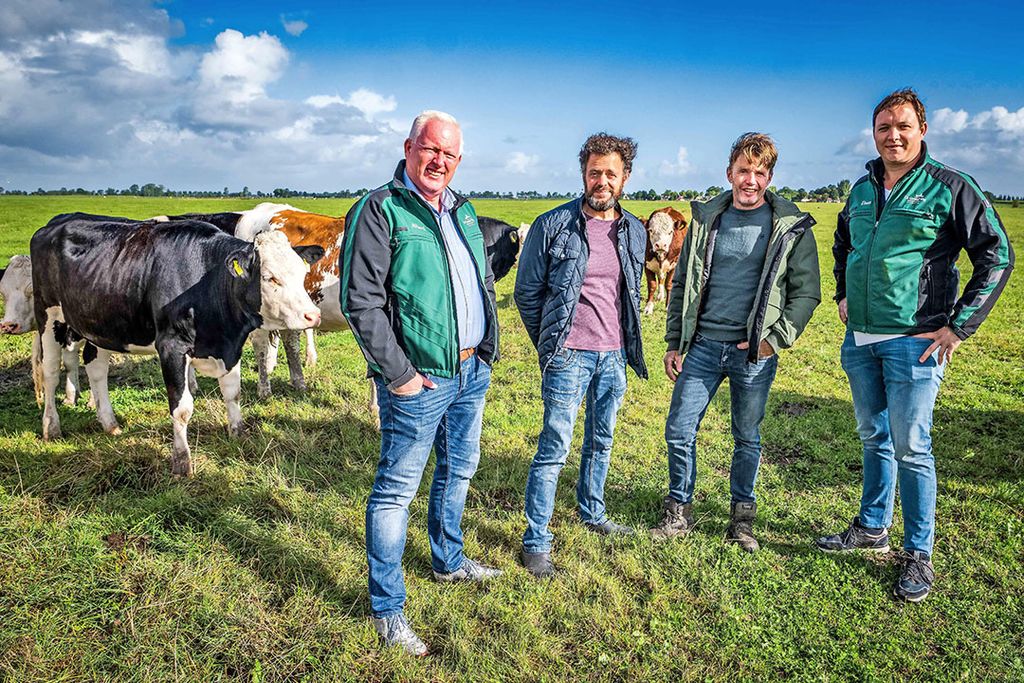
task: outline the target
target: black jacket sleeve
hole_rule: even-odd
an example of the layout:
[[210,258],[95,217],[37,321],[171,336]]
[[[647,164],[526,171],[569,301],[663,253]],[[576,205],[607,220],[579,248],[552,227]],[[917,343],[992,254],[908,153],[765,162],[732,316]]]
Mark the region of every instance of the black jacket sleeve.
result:
[[382,375],[389,389],[400,386],[413,378],[417,372],[399,344],[386,311],[389,293],[387,287],[391,261],[390,227],[381,209],[381,196],[369,196],[347,221],[342,272],[341,302],[342,310],[371,369]]
[[1014,253],[1001,220],[995,210],[974,183],[965,183],[954,196],[951,219],[973,266],[973,274],[965,286],[962,294],[954,306],[951,317],[951,327],[960,339],[965,339],[976,331],[991,310],[1006,284],[1014,267]]
[[548,251],[548,241],[544,224],[538,219],[533,224],[528,233],[519,262],[514,292],[514,298],[521,318],[528,334],[535,347],[539,344],[543,308],[547,295]]

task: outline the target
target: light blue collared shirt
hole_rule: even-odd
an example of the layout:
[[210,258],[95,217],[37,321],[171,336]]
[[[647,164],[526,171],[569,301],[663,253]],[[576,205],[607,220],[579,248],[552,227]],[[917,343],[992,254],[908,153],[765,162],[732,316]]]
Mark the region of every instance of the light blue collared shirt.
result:
[[448,262],[454,296],[455,311],[458,328],[460,349],[476,348],[483,339],[486,322],[482,290],[478,282],[475,264],[467,246],[454,224],[450,213],[455,204],[455,195],[446,187],[440,199],[441,211],[436,211],[405,171],[403,181],[408,188],[422,198],[433,214],[440,227]]

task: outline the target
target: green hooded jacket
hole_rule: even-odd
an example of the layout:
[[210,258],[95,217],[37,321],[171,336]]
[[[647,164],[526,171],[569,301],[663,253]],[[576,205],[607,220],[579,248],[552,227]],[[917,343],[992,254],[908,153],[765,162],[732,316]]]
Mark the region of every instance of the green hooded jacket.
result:
[[[821,299],[819,266],[816,246],[812,230],[815,220],[791,202],[769,191],[764,195],[772,210],[773,225],[766,256],[759,279],[758,292],[747,322],[748,360],[756,363],[760,342],[766,340],[776,351],[792,346],[807,324]],[[674,274],[668,306],[666,340],[669,351],[687,352],[695,334],[712,265],[712,258],[720,217],[732,202],[732,191],[725,192],[706,202],[691,202],[692,218]]]

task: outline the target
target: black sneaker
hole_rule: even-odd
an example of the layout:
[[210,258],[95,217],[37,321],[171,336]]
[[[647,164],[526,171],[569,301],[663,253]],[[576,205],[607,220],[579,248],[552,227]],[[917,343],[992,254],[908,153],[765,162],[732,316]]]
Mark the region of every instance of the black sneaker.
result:
[[935,578],[934,569],[928,554],[921,551],[911,551],[905,555],[902,571],[893,591],[895,596],[910,602],[919,602],[925,599],[929,593]]
[[855,517],[847,529],[837,534],[818,538],[815,543],[820,550],[828,552],[853,550],[858,549],[883,554],[890,551],[888,533],[887,529],[871,530],[860,525],[859,517]]

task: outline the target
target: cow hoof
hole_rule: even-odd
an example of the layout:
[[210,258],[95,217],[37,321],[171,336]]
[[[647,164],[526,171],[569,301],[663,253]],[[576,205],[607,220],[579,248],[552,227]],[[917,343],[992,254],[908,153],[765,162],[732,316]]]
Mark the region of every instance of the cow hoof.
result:
[[270,387],[268,386],[264,389],[261,385],[257,391],[258,398],[261,400],[265,400],[269,398],[272,394]]
[[87,402],[87,407],[91,409],[95,410],[96,406],[95,398],[90,392],[90,397]]
[[315,367],[317,362],[318,358],[317,354],[309,354],[307,353],[305,357],[305,362],[306,366],[311,368]]
[[178,478],[188,478],[194,475],[193,465],[189,454],[180,455],[176,454],[172,456],[172,475]]
[[232,438],[239,438],[243,435],[244,431],[244,427],[242,423],[236,424],[234,425],[229,423],[227,427],[228,434]]
[[78,395],[73,393],[69,393],[65,395],[63,401],[63,405],[70,407],[77,405]]
[[57,426],[46,429],[44,429],[43,434],[43,440],[48,442],[53,440],[60,439],[62,435],[60,427]]
[[654,308],[654,303],[650,303],[645,306],[644,311],[644,315],[649,315],[653,314]]
[[108,435],[115,436],[119,435],[123,432],[120,426],[116,424],[113,425],[108,427],[104,427],[104,430]]
[[303,393],[307,392],[307,387],[304,381],[300,381],[290,382],[290,385],[296,390]]

